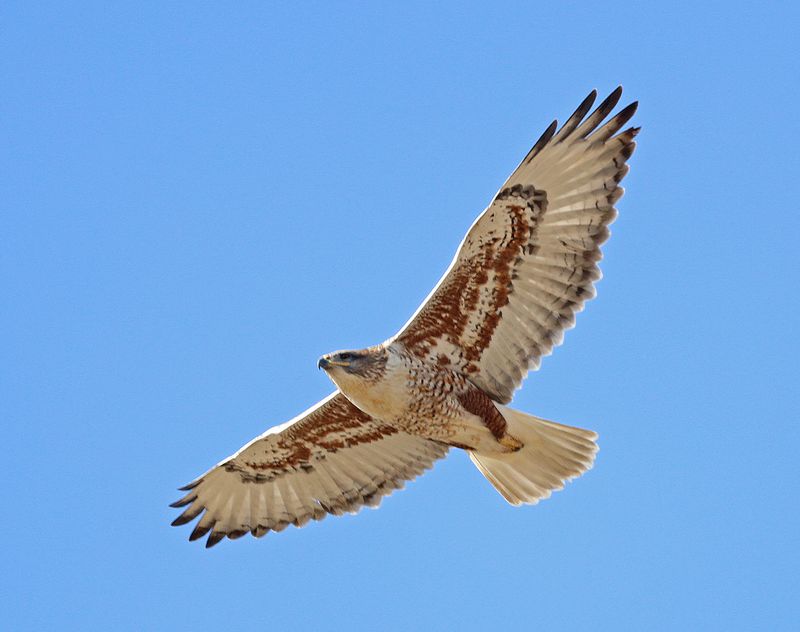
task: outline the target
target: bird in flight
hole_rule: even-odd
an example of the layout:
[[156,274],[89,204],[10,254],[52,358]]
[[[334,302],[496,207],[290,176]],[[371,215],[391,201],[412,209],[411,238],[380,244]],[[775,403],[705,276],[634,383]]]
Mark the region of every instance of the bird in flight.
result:
[[338,388],[330,396],[288,422],[271,428],[182,489],[186,494],[171,506],[186,508],[171,524],[179,526],[201,517],[188,539],[195,540],[207,535],[206,547],[250,533],[257,537],[295,525],[378,505],[383,497],[425,471],[452,448],[465,450],[477,468],[511,505],[535,504],[592,466],[597,449],[595,432],[548,421],[506,406],[528,372],[563,339],[601,275],[597,264],[623,189],[618,185],[630,169],[626,163],[634,151],[638,127],[621,130],[637,110],[635,101],[609,118],[623,93],[620,86],[589,115],[597,95],[593,90],[561,128],[553,121],[469,230],[444,276],[400,332],[379,345],[323,355],[318,363]]

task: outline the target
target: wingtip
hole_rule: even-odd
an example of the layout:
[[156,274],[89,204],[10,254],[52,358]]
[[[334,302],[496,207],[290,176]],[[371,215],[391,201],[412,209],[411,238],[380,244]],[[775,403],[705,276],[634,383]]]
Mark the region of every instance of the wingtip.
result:
[[199,478],[195,480],[182,487],[178,487],[178,491],[189,491],[194,488],[202,482],[202,478]]
[[537,141],[529,152],[525,160],[526,163],[530,163],[552,139],[558,127],[558,121],[554,119]]
[[189,537],[189,541],[195,541],[201,538],[212,529],[211,525],[207,526],[203,526],[199,523],[192,532]]
[[588,111],[589,111],[596,100],[598,95],[598,90],[593,88],[590,92],[576,109],[576,113],[581,112],[578,123],[579,123]]
[[621,128],[635,115],[638,107],[638,101],[634,101],[626,106],[621,110],[602,128],[598,135],[604,142],[606,140],[611,136],[615,134]]
[[636,112],[638,110],[639,102],[638,100],[632,102],[621,111],[625,112],[630,111],[630,116],[633,116]]
[[212,531],[209,535],[205,544],[205,548],[207,549],[211,548],[217,544],[226,537],[226,533],[217,531]]
[[185,506],[191,503],[197,498],[197,494],[190,492],[174,502],[169,504],[169,507],[174,508],[180,508]]
[[580,124],[595,102],[598,94],[596,89],[593,89],[583,100],[554,137],[554,142],[559,143],[565,141]]
[[605,117],[608,113],[614,109],[621,98],[622,94],[622,86],[619,86],[608,95],[608,96],[598,107],[596,112],[604,112],[603,117]]
[[176,518],[171,522],[171,526],[176,527],[186,524],[193,519],[182,514]]

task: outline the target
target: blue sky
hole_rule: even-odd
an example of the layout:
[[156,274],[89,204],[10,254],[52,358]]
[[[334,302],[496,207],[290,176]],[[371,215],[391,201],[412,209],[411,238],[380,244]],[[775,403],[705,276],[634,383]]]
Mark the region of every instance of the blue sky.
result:
[[[798,474],[797,207],[797,9],[786,4],[690,3],[448,3],[348,4],[61,3],[5,2],[3,8],[0,182],[0,272],[2,276],[0,412],[4,442],[0,617],[10,629],[262,629],[793,630],[798,622]],[[643,128],[606,256],[597,298],[514,399],[517,408],[600,432],[601,450],[595,469],[540,506],[512,509],[461,454],[454,454],[375,510],[204,550],[170,525],[177,488],[269,426],[284,421],[332,391],[314,362],[322,352],[379,342],[401,327],[440,276],[469,225],[553,117],[563,121],[592,87],[606,93],[620,83],[641,106],[635,120]]]

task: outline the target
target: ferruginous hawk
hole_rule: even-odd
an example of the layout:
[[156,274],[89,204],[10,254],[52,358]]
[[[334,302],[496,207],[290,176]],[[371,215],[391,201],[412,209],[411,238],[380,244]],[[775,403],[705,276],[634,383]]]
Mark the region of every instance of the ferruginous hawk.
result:
[[525,375],[559,344],[586,300],[594,296],[593,284],[599,277],[600,246],[607,238],[623,189],[618,185],[630,168],[625,163],[634,151],[637,127],[621,130],[637,110],[634,102],[609,119],[623,91],[619,87],[589,115],[597,94],[594,90],[560,129],[554,120],[469,230],[446,274],[401,331],[381,344],[356,351],[342,351],[323,356],[319,362],[338,390],[293,420],[270,429],[182,489],[188,493],[171,506],[186,508],[172,525],[181,525],[201,517],[188,539],[195,540],[208,534],[206,547],[250,533],[258,538],[269,532],[378,504],[383,497],[423,472],[452,448],[465,449],[478,469],[511,505],[534,504],[591,467],[597,450],[595,432],[550,422],[506,407]]

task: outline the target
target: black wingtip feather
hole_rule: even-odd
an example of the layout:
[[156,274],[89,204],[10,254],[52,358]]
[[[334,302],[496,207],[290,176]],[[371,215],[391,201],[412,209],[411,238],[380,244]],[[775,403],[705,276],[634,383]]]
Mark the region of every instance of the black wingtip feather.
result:
[[197,486],[201,483],[203,479],[201,478],[202,479],[197,479],[182,487],[178,488],[179,491],[189,491]]
[[592,113],[581,126],[580,134],[580,138],[585,138],[601,124],[606,117],[616,106],[620,99],[622,94],[622,87],[618,86]]
[[622,87],[618,86],[598,107],[596,111],[601,120],[611,112],[618,103],[622,95]]
[[[638,102],[633,102],[628,105],[619,112],[601,127],[595,130],[588,138],[588,140],[600,143],[605,143],[611,138],[630,120],[637,110]],[[628,132],[623,132],[622,136]]]
[[192,532],[189,537],[189,541],[195,541],[201,538],[213,528],[213,525],[205,526],[201,526],[199,523]]
[[212,531],[207,540],[205,546],[206,549],[213,547],[226,537],[226,533],[217,531]]
[[634,101],[620,111],[615,117],[615,121],[617,121],[620,128],[628,122],[636,112],[638,108],[639,103],[638,101]]
[[184,513],[179,516],[172,521],[171,526],[175,527],[184,525],[191,521],[195,516],[189,517]]
[[586,115],[591,108],[595,101],[598,93],[594,88],[581,103],[567,120],[562,128],[559,132],[558,137],[559,142],[565,140],[583,120]]
[[197,498],[196,494],[190,494],[170,504],[169,507],[174,508],[180,508],[185,506],[191,503]]
[[590,92],[581,103],[570,118],[577,117],[580,121],[589,110],[593,104],[597,97],[598,93],[597,89],[592,89]]
[[557,120],[554,120],[536,142],[526,157],[526,162],[530,162],[547,144],[552,138],[557,128],[558,124]]

